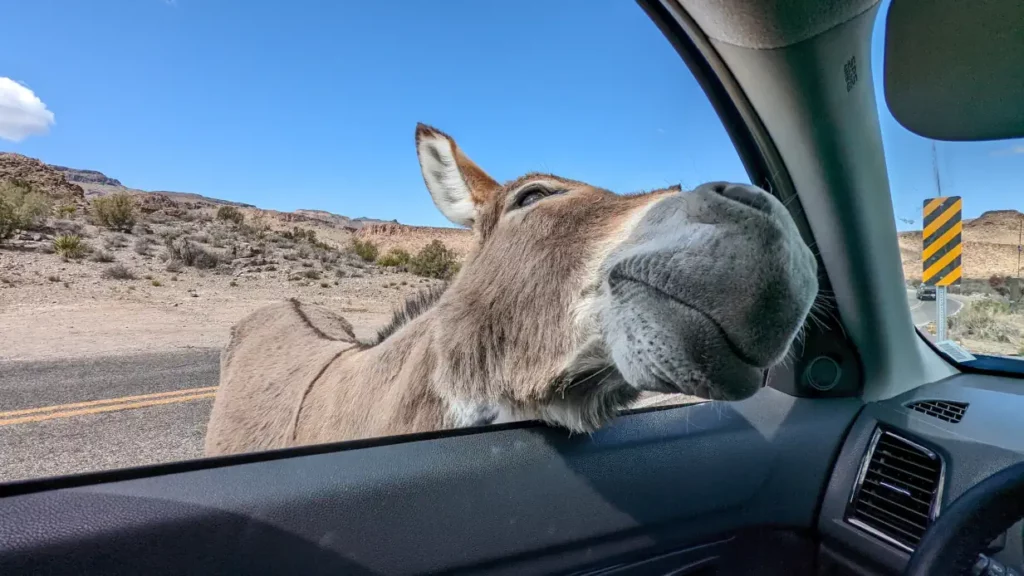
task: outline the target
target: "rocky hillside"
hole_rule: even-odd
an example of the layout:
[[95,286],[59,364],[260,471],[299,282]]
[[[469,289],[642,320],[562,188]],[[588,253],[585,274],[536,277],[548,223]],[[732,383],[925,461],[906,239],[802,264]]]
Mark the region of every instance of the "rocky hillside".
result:
[[68,198],[82,206],[90,199],[116,193],[137,195],[139,208],[142,213],[155,219],[191,220],[200,211],[209,212],[223,206],[232,206],[242,209],[248,218],[261,217],[270,229],[287,230],[297,225],[313,228],[320,237],[339,246],[348,243],[355,234],[378,243],[383,253],[395,246],[414,253],[434,239],[440,239],[462,256],[467,252],[472,238],[468,231],[457,229],[406,226],[394,221],[386,221],[359,217],[355,218],[314,209],[301,209],[290,212],[260,209],[253,205],[214,198],[186,192],[158,191],[147,191],[124,186],[121,182],[98,171],[50,165],[36,159],[13,153],[0,153],[0,181],[11,180],[27,183],[56,200],[64,201]]
[[[293,212],[295,214],[307,217],[312,220],[316,220],[324,222],[332,226],[336,227],[349,229],[353,231],[359,230],[368,224],[378,224],[388,222],[386,221],[361,217],[351,218],[331,213],[323,210],[298,209]],[[394,220],[389,223],[398,224],[397,220]]]
[[56,201],[84,202],[85,196],[83,188],[77,184],[68,181],[63,173],[55,168],[36,159],[13,153],[0,153],[0,181],[11,181],[26,184]]
[[119,181],[109,177],[98,171],[92,170],[81,170],[55,165],[50,165],[53,169],[64,174],[65,178],[70,182],[82,184],[98,184],[117,187],[124,187]]
[[[964,220],[963,229],[963,270],[965,278],[987,279],[994,275],[1001,276],[1013,276],[1017,275],[1018,249],[1023,213],[1014,210],[987,211],[977,218]],[[922,231],[899,233],[899,242],[905,277],[909,280],[920,280],[922,276]]]

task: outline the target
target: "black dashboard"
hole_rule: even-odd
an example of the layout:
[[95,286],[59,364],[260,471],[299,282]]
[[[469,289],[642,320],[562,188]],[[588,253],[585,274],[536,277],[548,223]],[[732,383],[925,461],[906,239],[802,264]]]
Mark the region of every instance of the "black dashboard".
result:
[[[866,405],[850,429],[828,484],[819,519],[822,559],[834,567],[832,574],[902,573],[920,536],[941,510],[971,487],[1004,468],[1024,460],[1024,383],[1020,379],[962,374],[918,388],[891,399]],[[985,554],[994,561],[991,573],[1024,573],[1024,548],[1021,522],[995,540]]]

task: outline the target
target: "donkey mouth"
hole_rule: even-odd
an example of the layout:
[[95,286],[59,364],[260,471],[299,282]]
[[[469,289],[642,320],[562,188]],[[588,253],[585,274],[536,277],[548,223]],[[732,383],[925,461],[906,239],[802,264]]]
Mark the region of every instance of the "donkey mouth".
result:
[[715,400],[738,400],[749,396],[763,385],[765,365],[755,361],[732,339],[714,316],[662,288],[628,275],[614,273],[608,278],[614,302],[611,315],[605,325],[605,337],[609,340],[613,359],[628,383],[641,390],[662,393],[682,393]]
[[734,341],[716,318],[704,310],[687,302],[683,297],[674,294],[647,281],[639,279],[617,270],[611,270],[609,281],[612,286],[621,283],[632,283],[664,299],[668,300],[701,317],[716,331],[718,336],[726,345],[733,355],[735,359],[751,367],[762,369],[767,367],[751,358]]

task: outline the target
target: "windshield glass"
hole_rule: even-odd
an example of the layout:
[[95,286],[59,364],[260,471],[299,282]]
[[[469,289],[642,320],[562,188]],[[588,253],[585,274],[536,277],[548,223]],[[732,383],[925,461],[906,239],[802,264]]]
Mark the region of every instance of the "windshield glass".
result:
[[[876,95],[909,306],[918,332],[933,342],[952,342],[971,354],[953,357],[968,362],[971,357],[1021,358],[1024,354],[1024,310],[1021,306],[1022,243],[1024,239],[1024,192],[1020,184],[1024,176],[1024,139],[974,142],[952,142],[929,140],[910,132],[895,120],[886,105],[883,82],[885,15],[890,2],[884,2],[878,13],[872,45]],[[1007,364],[1012,369],[1024,369],[1024,361],[1018,366]],[[943,350],[957,352],[957,348],[947,347]],[[940,319],[945,315],[945,328]]]

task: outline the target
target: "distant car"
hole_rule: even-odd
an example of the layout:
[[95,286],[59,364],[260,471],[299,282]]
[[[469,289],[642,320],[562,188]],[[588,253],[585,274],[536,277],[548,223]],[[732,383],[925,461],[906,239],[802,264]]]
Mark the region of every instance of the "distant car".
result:
[[936,290],[934,286],[929,286],[922,284],[917,287],[916,294],[917,299],[922,301],[927,300],[936,300]]

